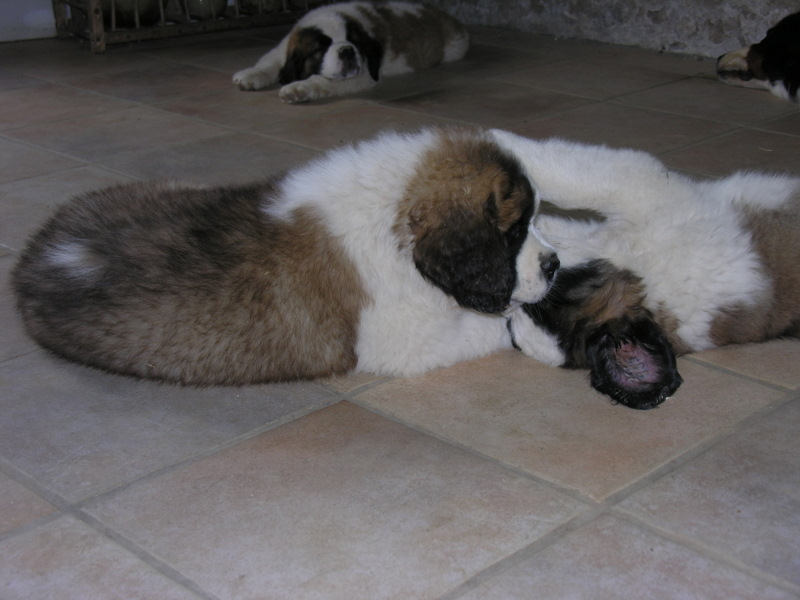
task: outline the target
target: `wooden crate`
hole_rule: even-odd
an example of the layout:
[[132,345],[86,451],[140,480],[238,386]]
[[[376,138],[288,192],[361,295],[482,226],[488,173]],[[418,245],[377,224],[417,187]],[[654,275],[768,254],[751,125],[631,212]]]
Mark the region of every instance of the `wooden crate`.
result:
[[[157,0],[157,14],[141,15],[139,7],[145,5],[145,0],[72,0],[52,0],[57,34],[61,37],[74,35],[88,39],[92,53],[104,53],[108,44],[123,43],[219,31],[288,23],[292,23],[308,10],[326,2],[305,0],[229,0],[222,15],[212,14],[202,20],[193,15],[191,0]],[[133,8],[126,11],[119,7]]]

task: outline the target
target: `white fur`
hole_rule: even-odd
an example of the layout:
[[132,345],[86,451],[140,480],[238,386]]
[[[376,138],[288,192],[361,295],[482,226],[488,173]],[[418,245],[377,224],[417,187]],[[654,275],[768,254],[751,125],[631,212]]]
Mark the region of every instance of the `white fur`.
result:
[[593,209],[606,217],[604,222],[574,220],[541,213],[536,222],[546,239],[556,247],[563,266],[568,267],[596,258],[607,258],[620,268],[627,268],[643,278],[647,292],[646,306],[655,311],[663,307],[677,317],[679,324],[678,335],[688,347],[698,351],[712,346],[708,327],[720,307],[733,304],[752,305],[759,302],[769,285],[758,256],[751,247],[748,234],[742,226],[740,208],[746,204],[774,209],[799,192],[798,178],[748,173],[737,173],[717,181],[697,181],[669,170],[652,155],[632,150],[616,150],[601,146],[588,146],[555,139],[537,141],[494,129],[495,138],[522,162],[543,200],[565,209]]
[[[356,266],[369,299],[360,316],[356,350],[358,358],[357,371],[408,376],[512,347],[505,317],[484,314],[462,308],[450,297],[424,279],[415,267],[410,248],[401,248],[393,231],[400,201],[426,150],[437,143],[437,132],[428,130],[415,134],[385,134],[375,139],[331,152],[303,168],[290,173],[282,186],[282,199],[269,208],[270,214],[288,220],[295,209],[310,206],[320,213],[331,235],[339,240]],[[518,280],[522,282],[514,292],[514,301],[523,302],[541,299],[549,286],[542,276],[539,256],[545,249],[534,235],[529,234],[518,256]]]

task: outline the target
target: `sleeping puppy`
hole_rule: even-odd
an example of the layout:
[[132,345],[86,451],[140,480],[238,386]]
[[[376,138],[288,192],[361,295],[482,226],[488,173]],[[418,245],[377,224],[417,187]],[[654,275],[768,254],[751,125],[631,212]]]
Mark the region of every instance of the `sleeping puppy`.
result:
[[234,84],[241,90],[258,90],[278,83],[282,86],[278,95],[286,103],[298,103],[364,91],[375,85],[381,77],[407,73],[441,63],[459,60],[466,54],[469,44],[468,33],[458,21],[436,8],[414,3],[393,1],[389,2],[348,2],[320,7],[303,16],[279,45],[262,57],[254,67],[237,72],[233,77]]
[[551,364],[589,368],[594,386],[625,405],[650,409],[673,393],[682,382],[675,368],[674,355],[735,343],[758,342],[782,336],[800,336],[800,177],[739,172],[720,180],[698,181],[669,170],[654,157],[643,152],[582,145],[559,140],[538,141],[495,130],[497,142],[519,158],[543,198],[537,228],[557,250],[563,266],[556,285],[546,299],[514,314],[511,327],[517,346],[530,355]]
[[717,60],[717,73],[722,81],[740,86],[766,89],[780,98],[798,102],[798,87],[800,87],[800,11],[786,17],[768,31],[766,37],[760,42],[723,55]]
[[500,148],[488,133],[472,130],[427,129],[411,135],[389,134],[332,152],[275,180],[249,185],[207,189],[141,182],[85,194],[65,203],[31,240],[12,273],[19,309],[29,334],[42,346],[66,358],[117,373],[187,384],[244,384],[328,376],[356,370],[391,375],[412,375],[512,346],[504,314],[513,306],[542,300],[555,275],[559,260],[531,226],[537,200],[519,162]]

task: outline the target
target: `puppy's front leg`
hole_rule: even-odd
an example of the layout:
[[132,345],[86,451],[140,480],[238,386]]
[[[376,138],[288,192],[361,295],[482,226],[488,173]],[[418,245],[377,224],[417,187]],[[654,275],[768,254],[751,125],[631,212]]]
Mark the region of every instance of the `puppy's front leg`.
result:
[[299,103],[312,101],[335,96],[339,96],[357,93],[369,89],[377,83],[366,72],[352,78],[332,80],[319,75],[313,75],[305,80],[293,82],[282,87],[279,93],[281,100],[287,103]]

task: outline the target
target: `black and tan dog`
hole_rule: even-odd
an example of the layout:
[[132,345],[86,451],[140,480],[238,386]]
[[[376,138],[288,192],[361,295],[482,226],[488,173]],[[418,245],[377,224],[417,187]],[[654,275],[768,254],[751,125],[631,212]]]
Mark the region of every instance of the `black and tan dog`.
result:
[[798,89],[800,85],[800,11],[786,17],[768,31],[764,39],[757,43],[722,55],[717,62],[717,73],[722,81],[739,86],[766,89],[778,97],[798,102]]

